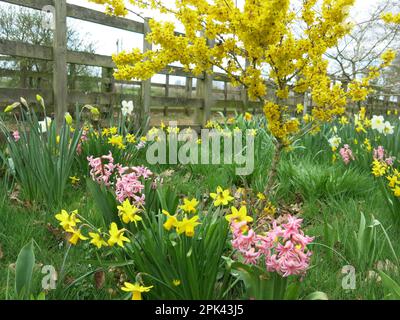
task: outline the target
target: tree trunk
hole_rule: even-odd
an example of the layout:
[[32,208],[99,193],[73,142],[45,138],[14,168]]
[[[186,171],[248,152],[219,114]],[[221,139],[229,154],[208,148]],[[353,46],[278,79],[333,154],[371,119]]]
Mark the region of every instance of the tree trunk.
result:
[[267,185],[264,191],[264,193],[267,199],[268,199],[273,189],[274,189],[278,173],[278,167],[281,157],[281,153],[283,149],[283,145],[278,141],[275,146],[275,151],[272,160],[268,175],[268,180]]

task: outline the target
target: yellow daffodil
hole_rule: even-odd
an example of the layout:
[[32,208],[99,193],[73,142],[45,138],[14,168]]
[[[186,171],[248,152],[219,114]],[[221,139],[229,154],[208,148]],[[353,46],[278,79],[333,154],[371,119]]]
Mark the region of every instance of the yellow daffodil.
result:
[[111,135],[110,130],[109,128],[104,128],[102,131],[102,136],[107,136]]
[[178,221],[176,217],[171,215],[170,214],[168,211],[164,210],[162,210],[162,213],[167,216],[167,220],[163,225],[163,226],[167,231],[171,230],[172,227],[176,227],[178,222]]
[[387,176],[386,178],[388,179],[389,183],[389,187],[393,188],[398,184],[400,183],[397,176],[395,175],[391,176]]
[[70,176],[69,178],[70,180],[72,185],[75,185],[79,183],[80,179],[78,177],[74,176]]
[[276,207],[270,202],[269,201],[267,205],[263,210],[263,214],[269,216],[274,216],[276,212]]
[[387,164],[378,160],[374,160],[373,162],[372,173],[375,177],[380,177],[386,174],[387,168],[388,167]]
[[89,242],[94,245],[99,249],[103,246],[108,246],[107,242],[103,239],[99,233],[89,232],[89,236],[93,239]]
[[392,189],[393,192],[396,197],[400,197],[400,187],[398,186],[394,186],[396,187]]
[[114,135],[108,139],[108,144],[115,146],[120,149],[125,149],[126,147],[123,142],[123,137],[120,135]]
[[260,200],[265,200],[266,198],[264,194],[260,192],[258,193],[257,194],[257,198]]
[[87,240],[88,238],[81,233],[80,229],[70,228],[70,229],[66,231],[73,235],[69,238],[69,242],[74,245],[76,245],[79,240]]
[[173,283],[174,286],[179,286],[181,283],[182,282],[178,279],[174,279],[172,283]]
[[126,141],[129,143],[136,143],[136,139],[135,135],[131,134],[127,134],[129,135],[126,135]]
[[117,225],[114,221],[112,224],[111,222],[109,233],[110,236],[108,240],[108,245],[112,246],[116,244],[120,246],[120,247],[124,247],[124,242],[130,242],[130,240],[124,236],[124,233],[125,229],[121,229],[119,230]]
[[255,129],[249,129],[248,132],[249,135],[255,137],[257,133],[257,130]]
[[124,282],[124,286],[120,289],[126,292],[131,292],[132,294],[132,300],[142,300],[142,293],[145,292],[149,292],[152,287],[153,289],[153,286],[147,286],[149,287],[142,286],[139,284],[138,283],[132,284],[128,282]]
[[187,213],[195,213],[196,211],[196,206],[200,203],[197,201],[198,200],[194,198],[191,200],[185,198],[183,201],[184,201],[184,204],[179,206],[179,208],[180,208]]
[[242,206],[238,211],[235,207],[231,207],[231,214],[227,215],[225,217],[227,221],[231,223],[233,222],[237,223],[245,221],[248,222],[252,222],[253,220],[253,218],[249,216],[247,216],[247,210],[246,206]]
[[214,198],[214,206],[227,205],[228,205],[228,203],[234,199],[231,195],[230,197],[230,193],[229,189],[223,190],[222,187],[218,186],[217,188],[217,192],[215,193],[210,193],[210,196],[213,200]]
[[62,226],[65,231],[68,231],[75,227],[76,227],[77,223],[81,222],[81,220],[76,217],[76,216],[78,212],[79,211],[75,210],[69,214],[68,213],[66,210],[61,210],[61,212],[55,215],[55,218],[60,221],[60,225]]
[[201,223],[197,222],[199,218],[198,216],[195,216],[188,220],[186,216],[182,221],[178,221],[176,226],[176,230],[178,234],[186,233],[184,234],[188,237],[193,237],[195,233],[194,228]]
[[135,226],[139,220],[140,221],[143,219],[137,214],[140,210],[138,208],[130,203],[129,199],[126,199],[122,204],[121,206],[117,206],[117,208],[119,212],[118,214],[121,218],[123,222],[127,224],[131,222],[135,222]]
[[161,130],[164,130],[166,126],[163,121],[161,121],[160,126]]
[[227,119],[227,124],[234,124],[235,122],[235,118],[231,117]]
[[367,137],[364,141],[364,143],[363,143],[367,150],[367,151],[371,151],[372,149],[372,147],[369,139]]
[[251,121],[253,117],[252,114],[248,113],[247,111],[244,115],[244,119],[247,121]]
[[349,123],[349,122],[346,116],[342,116],[339,120],[339,123],[343,126]]

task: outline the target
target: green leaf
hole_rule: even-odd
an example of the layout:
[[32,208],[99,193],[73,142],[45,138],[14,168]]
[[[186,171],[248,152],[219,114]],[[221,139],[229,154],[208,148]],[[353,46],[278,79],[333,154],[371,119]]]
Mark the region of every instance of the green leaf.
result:
[[400,299],[400,285],[397,283],[385,273],[381,271],[378,270],[379,273],[381,277],[384,288],[388,291],[389,291],[389,297],[393,299]]
[[329,300],[327,294],[323,292],[317,291],[314,292],[308,295],[303,299],[305,300]]
[[117,204],[114,198],[106,188],[104,188],[90,178],[87,178],[87,186],[91,195],[92,195],[95,202],[97,208],[102,214],[105,224],[108,225],[112,222],[119,222],[117,210]]
[[300,290],[300,282],[294,282],[290,284],[287,287],[285,295],[285,299],[288,300],[296,300],[299,298]]
[[22,248],[18,256],[16,263],[16,271],[15,288],[16,292],[19,297],[29,296],[34,265],[35,263],[35,257],[34,252],[33,241],[32,239],[29,243]]

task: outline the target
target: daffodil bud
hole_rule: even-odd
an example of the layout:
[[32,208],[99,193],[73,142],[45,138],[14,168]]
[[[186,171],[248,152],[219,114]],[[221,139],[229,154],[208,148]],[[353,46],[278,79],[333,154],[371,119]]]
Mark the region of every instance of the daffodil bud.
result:
[[96,115],[96,116],[100,115],[100,113],[98,109],[98,108],[95,107],[91,105],[86,105],[82,108],[84,108],[88,109],[91,113],[92,115]]
[[45,109],[45,106],[43,97],[41,97],[38,93],[36,96],[36,100],[39,102],[43,109]]
[[68,125],[71,125],[73,120],[73,119],[70,113],[68,112],[66,112],[65,115],[65,120]]
[[27,108],[29,108],[29,106],[26,100],[22,97],[20,97],[20,100],[21,104]]
[[8,106],[4,109],[4,112],[7,113],[12,111],[16,108],[21,105],[19,102],[16,102]]

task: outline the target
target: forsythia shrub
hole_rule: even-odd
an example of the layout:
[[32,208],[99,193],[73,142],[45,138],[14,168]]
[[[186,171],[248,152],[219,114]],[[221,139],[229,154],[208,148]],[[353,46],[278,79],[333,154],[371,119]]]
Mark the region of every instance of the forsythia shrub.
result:
[[[371,91],[369,87],[370,81],[377,78],[381,69],[388,66],[394,60],[395,52],[390,50],[384,53],[380,65],[370,67],[369,72],[363,79],[355,79],[345,88],[341,83],[332,81],[328,74],[328,62],[323,55],[330,48],[337,44],[338,40],[350,32],[352,25],[347,20],[350,8],[356,0],[304,0],[301,10],[295,10],[290,0],[261,0],[245,1],[243,7],[236,6],[234,0],[189,0],[175,1],[175,6],[168,6],[161,1],[123,0],[89,0],[93,2],[107,5],[107,12],[124,17],[128,12],[123,3],[171,14],[184,28],[185,34],[176,34],[174,22],[161,22],[154,19],[149,21],[151,31],[147,36],[147,40],[156,45],[156,49],[143,52],[139,49],[134,49],[130,52],[124,51],[112,57],[118,68],[114,75],[119,80],[147,79],[174,62],[180,62],[186,71],[199,75],[204,72],[211,73],[214,66],[224,70],[234,85],[242,85],[247,89],[250,98],[264,102],[264,112],[268,122],[268,128],[275,138],[276,152],[270,172],[270,181],[266,189],[266,193],[272,188],[280,153],[283,148],[289,145],[302,130],[317,130],[321,122],[330,121],[339,115],[344,114],[348,100],[363,101]],[[314,105],[308,126],[302,129],[298,120],[291,117],[288,111],[287,102],[290,90],[300,93],[310,92]],[[269,78],[274,84],[276,101],[268,101],[267,90],[264,74],[267,69]],[[304,31],[299,35],[299,27]]]

